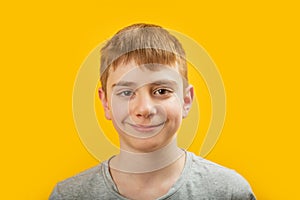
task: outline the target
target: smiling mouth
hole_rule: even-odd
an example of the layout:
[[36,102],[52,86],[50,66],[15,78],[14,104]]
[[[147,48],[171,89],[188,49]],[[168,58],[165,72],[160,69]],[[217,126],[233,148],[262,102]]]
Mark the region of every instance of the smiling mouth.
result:
[[156,125],[144,125],[136,124],[126,123],[128,124],[136,130],[142,132],[149,132],[155,130],[160,127],[164,125],[166,123],[164,122]]

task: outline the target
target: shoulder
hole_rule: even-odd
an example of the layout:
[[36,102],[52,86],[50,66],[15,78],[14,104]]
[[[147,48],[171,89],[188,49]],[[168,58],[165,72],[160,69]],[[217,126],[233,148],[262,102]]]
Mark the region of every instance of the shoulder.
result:
[[207,191],[211,193],[218,194],[221,196],[227,196],[231,199],[255,199],[251,188],[249,184],[246,179],[234,170],[225,167],[205,159],[196,155],[192,153],[189,153],[191,158],[190,171],[190,178],[197,179],[199,184],[203,187],[205,187]]
[[68,199],[82,199],[84,196],[89,195],[85,192],[89,191],[88,194],[97,185],[98,187],[104,184],[104,182],[101,168],[103,167],[103,163],[98,165],[92,168],[86,170],[74,176],[60,182],[55,186],[49,199],[51,200]]

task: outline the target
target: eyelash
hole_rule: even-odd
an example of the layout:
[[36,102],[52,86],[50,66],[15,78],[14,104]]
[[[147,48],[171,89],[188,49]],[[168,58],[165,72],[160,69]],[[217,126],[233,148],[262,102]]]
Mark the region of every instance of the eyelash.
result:
[[[129,90],[126,90],[122,91],[116,94],[119,96],[125,97],[129,97],[133,95],[135,93],[133,91]],[[129,93],[131,94],[128,94]]]
[[174,92],[173,91],[169,89],[165,88],[158,88],[160,89],[156,89],[153,93],[155,96],[158,91],[163,91],[163,94],[160,94],[160,96],[165,96],[170,94]]

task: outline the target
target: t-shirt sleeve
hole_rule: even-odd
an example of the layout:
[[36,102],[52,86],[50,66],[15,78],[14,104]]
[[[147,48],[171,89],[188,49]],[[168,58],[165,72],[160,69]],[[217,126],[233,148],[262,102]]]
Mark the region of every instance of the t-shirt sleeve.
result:
[[53,190],[49,197],[49,200],[62,200],[63,199],[59,193],[58,190],[58,185],[56,185]]
[[73,200],[78,199],[78,198],[81,194],[81,188],[77,181],[74,181],[72,178],[63,182],[58,183],[54,188],[51,194],[50,195],[49,200]]
[[256,200],[256,198],[249,184],[246,179],[236,172],[235,171],[231,171],[234,173],[234,176],[230,177],[232,178],[228,180],[232,186],[231,189],[232,189],[231,198],[233,200]]

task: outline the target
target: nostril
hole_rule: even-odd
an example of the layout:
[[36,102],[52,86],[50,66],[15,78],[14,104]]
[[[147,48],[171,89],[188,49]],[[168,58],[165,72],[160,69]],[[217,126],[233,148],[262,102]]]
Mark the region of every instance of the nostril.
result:
[[136,114],[137,117],[142,118],[140,117],[147,118],[151,115],[149,114]]
[[138,114],[135,116],[139,117],[142,117],[142,114]]

